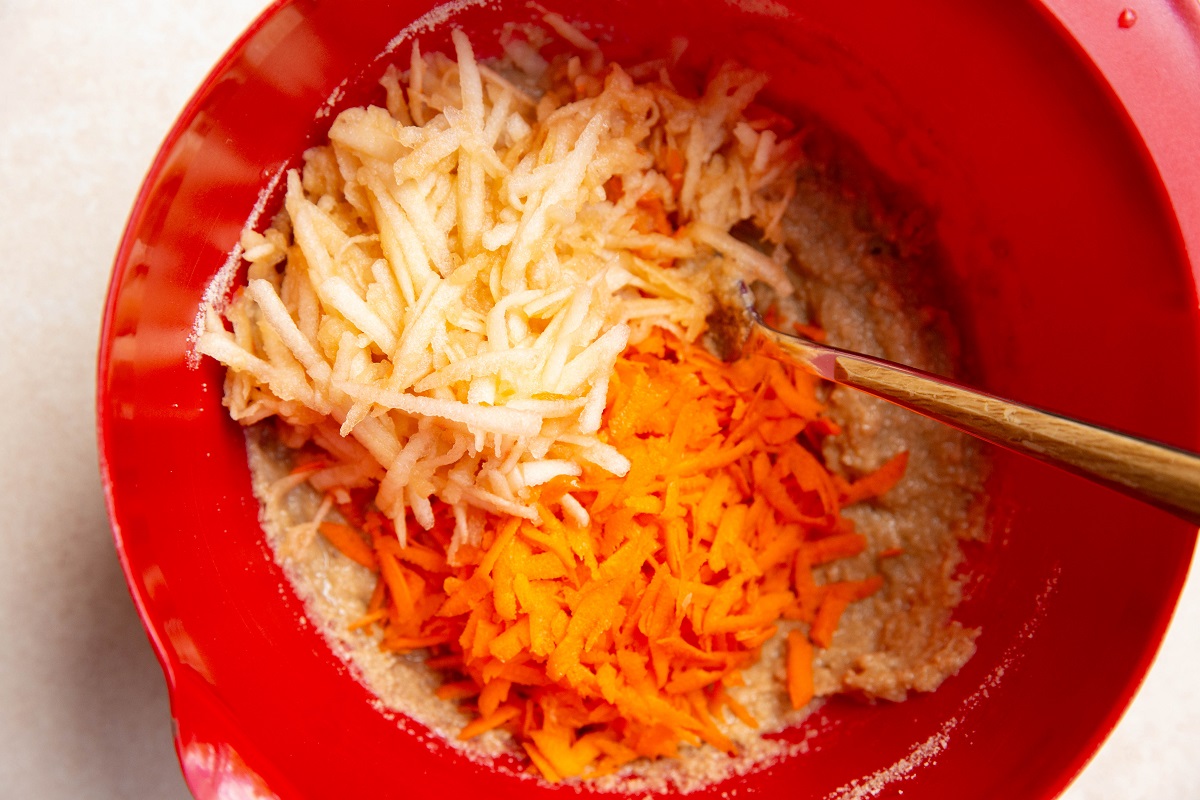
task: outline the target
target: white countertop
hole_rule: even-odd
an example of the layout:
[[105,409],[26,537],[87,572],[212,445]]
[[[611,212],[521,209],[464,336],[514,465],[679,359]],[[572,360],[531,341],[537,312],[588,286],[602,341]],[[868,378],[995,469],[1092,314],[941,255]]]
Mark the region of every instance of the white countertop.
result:
[[[172,749],[170,720],[162,676],[133,609],[112,546],[96,465],[93,394],[97,332],[112,258],[137,188],[165,132],[212,64],[260,10],[263,0],[219,0],[190,4],[127,0],[88,3],[65,0],[3,0],[0,4],[0,244],[0,281],[0,379],[3,494],[0,498],[1,540],[9,557],[0,586],[0,799],[188,798]],[[1064,798],[1200,798],[1200,580],[1193,574],[1157,662],[1121,725]]]

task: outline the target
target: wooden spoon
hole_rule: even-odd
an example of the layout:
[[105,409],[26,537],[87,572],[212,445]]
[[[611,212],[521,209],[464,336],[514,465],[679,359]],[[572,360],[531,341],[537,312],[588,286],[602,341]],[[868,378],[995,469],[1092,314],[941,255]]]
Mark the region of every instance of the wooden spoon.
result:
[[[866,392],[949,425],[981,439],[1057,466],[1167,511],[1195,525],[1200,525],[1200,456],[1185,451],[1045,411],[976,390],[923,371],[786,334],[767,327],[755,309],[753,295],[744,282],[737,283],[737,297],[718,305],[724,329],[725,344],[735,335],[743,350],[769,342],[784,356],[819,377]],[[733,334],[729,333],[730,323],[737,325]]]

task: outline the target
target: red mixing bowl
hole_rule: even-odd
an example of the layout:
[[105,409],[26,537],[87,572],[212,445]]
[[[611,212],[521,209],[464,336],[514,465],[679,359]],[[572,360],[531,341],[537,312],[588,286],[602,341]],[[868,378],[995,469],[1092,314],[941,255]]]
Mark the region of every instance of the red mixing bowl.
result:
[[[546,0],[547,4],[610,38],[613,57],[657,50],[672,35],[688,36],[693,52],[733,56],[773,74],[772,101],[817,117],[852,140],[880,172],[930,209],[981,382],[990,391],[1182,446],[1200,450],[1200,318],[1196,293],[1200,251],[1200,9],[1195,3],[1146,0],[1131,14],[1094,0],[865,0],[837,3],[808,0]],[[266,186],[268,215],[281,199],[276,177],[324,134],[337,109],[363,101],[390,58],[406,63],[412,38],[398,39],[391,56],[377,58],[401,31],[431,9],[432,0],[293,1],[272,5],[217,65],[170,132],[142,187],[117,256],[100,343],[98,408],[101,463],[118,552],[133,596],[170,684],[180,754],[189,784],[199,798],[216,797],[222,782],[240,781],[281,798],[564,796],[564,791],[496,774],[428,741],[421,728],[384,717],[310,624],[263,540],[240,431],[221,408],[222,369],[213,362],[190,363],[192,325],[206,287],[222,265]],[[1176,519],[1039,464],[998,453],[990,483],[989,543],[969,548],[967,594],[956,618],[982,629],[976,657],[936,692],[893,705],[833,700],[793,735],[817,730],[812,752],[699,793],[704,799],[751,793],[766,797],[1040,798],[1056,795],[1082,767],[1124,710],[1155,652],[1183,582],[1197,531]],[[467,2],[451,15],[486,56],[499,22],[531,14],[522,2]],[[423,48],[447,47],[444,23],[420,35]]]

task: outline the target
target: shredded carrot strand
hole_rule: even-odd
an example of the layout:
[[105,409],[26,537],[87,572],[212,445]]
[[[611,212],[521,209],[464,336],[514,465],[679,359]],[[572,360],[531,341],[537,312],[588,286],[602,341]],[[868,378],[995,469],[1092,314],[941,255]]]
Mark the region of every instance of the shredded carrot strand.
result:
[[377,563],[373,550],[355,530],[346,525],[333,522],[325,521],[319,527],[321,535],[343,554],[352,560],[369,569],[377,569]]
[[908,455],[906,451],[896,455],[875,471],[846,486],[842,493],[845,503],[850,504],[885,494],[902,478],[907,466]]
[[468,740],[488,731],[499,727],[517,718],[522,710],[515,706],[506,706],[495,711],[490,715],[475,719],[461,730],[458,737],[461,740]]
[[815,565],[824,564],[838,559],[853,557],[864,551],[867,545],[866,539],[861,534],[853,533],[834,535],[805,545],[810,560],[810,564]]
[[791,630],[787,638],[787,658],[786,665],[788,694],[793,709],[801,709],[814,698],[813,673],[812,668],[813,650],[808,638],[799,630]]

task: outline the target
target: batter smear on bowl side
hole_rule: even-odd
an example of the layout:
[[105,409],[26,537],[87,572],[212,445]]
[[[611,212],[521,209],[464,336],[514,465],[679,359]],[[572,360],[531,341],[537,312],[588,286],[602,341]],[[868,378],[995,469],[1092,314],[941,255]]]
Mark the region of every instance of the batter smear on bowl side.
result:
[[790,746],[762,736],[799,721],[821,698],[840,693],[899,701],[911,691],[932,691],[972,656],[976,633],[952,621],[960,538],[979,535],[980,456],[962,435],[873,399],[823,384],[759,352],[727,363],[712,355],[714,295],[738,279],[751,284],[773,324],[927,369],[951,370],[943,338],[906,289],[904,269],[883,238],[802,154],[803,129],[754,101],[767,77],[726,62],[693,87],[667,59],[623,67],[606,62],[598,46],[557,15],[547,14],[544,28],[508,26],[501,35],[502,58],[478,62],[465,34],[453,32],[454,57],[413,48],[411,64],[385,73],[386,105],[347,109],[287,181],[286,205],[267,230],[242,234],[248,279],[223,310],[209,310],[196,349],[226,364],[225,406],[247,429],[251,465],[267,538],[313,620],[385,709],[409,716],[476,758],[513,754],[540,779],[631,790],[694,789],[786,756]]

